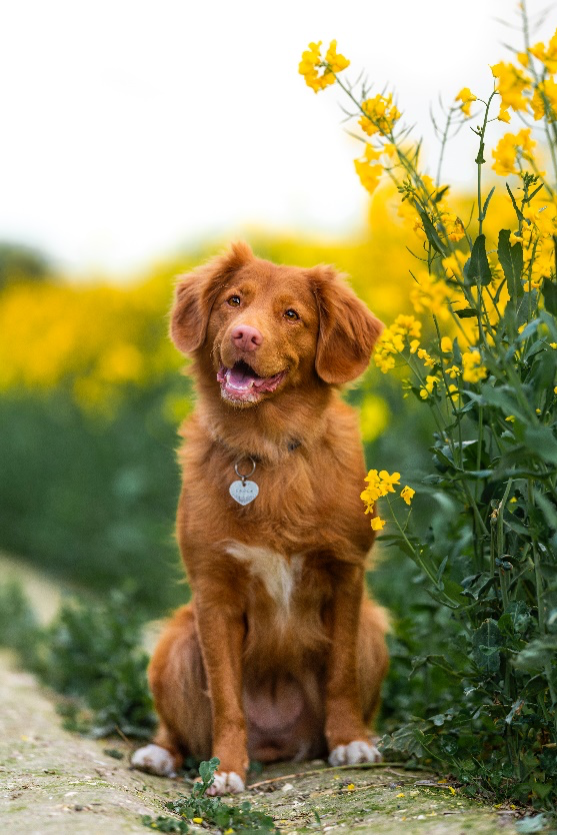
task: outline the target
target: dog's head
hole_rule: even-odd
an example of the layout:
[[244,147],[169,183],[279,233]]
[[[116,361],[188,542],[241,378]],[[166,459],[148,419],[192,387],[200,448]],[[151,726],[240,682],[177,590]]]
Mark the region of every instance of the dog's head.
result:
[[353,380],[367,368],[374,344],[384,327],[331,267],[323,266],[307,269],[278,265],[256,258],[246,243],[235,243],[226,255],[217,258],[179,280],[171,320],[171,337],[178,349],[194,356],[200,372],[217,379],[223,400],[240,407],[254,405],[287,389],[313,381],[336,386]]

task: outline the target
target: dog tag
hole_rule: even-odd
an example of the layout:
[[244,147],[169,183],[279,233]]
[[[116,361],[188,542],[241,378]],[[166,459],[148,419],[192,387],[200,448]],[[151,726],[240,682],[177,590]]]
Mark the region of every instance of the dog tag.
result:
[[231,483],[230,488],[229,487],[230,494],[235,501],[244,506],[253,501],[257,496],[259,492],[259,486],[253,481],[246,480],[245,482],[238,480]]

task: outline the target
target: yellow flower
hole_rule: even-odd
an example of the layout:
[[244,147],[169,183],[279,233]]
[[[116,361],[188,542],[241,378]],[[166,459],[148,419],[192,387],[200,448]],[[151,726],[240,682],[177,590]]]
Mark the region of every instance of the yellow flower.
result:
[[367,135],[371,136],[377,134],[384,136],[390,135],[395,124],[401,115],[396,106],[392,104],[393,98],[391,92],[387,97],[377,94],[374,98],[370,98],[364,101],[361,106],[362,115],[359,121],[359,125]]
[[542,62],[549,73],[554,74],[557,72],[557,32],[556,30],[549,43],[548,48],[545,47],[543,42],[539,42],[532,47],[529,48],[529,53]]
[[438,279],[432,275],[427,270],[423,269],[416,273],[416,282],[410,294],[410,298],[415,311],[419,313],[427,311],[435,315],[442,320],[447,320],[450,316],[448,307],[448,303],[450,292],[449,288],[444,281]]
[[488,372],[485,366],[481,364],[481,358],[479,350],[472,350],[462,354],[463,370],[463,380],[470,383],[476,383],[486,377]]
[[203,820],[201,817],[194,817],[192,820],[192,822],[198,824],[202,824]]
[[551,348],[556,350],[557,348],[557,343],[553,342],[554,343],[550,343],[549,345]]
[[457,365],[453,365],[445,371],[449,376],[454,377],[458,377],[460,373],[460,369]]
[[415,491],[407,485],[402,490],[400,495],[404,500],[406,504],[410,506],[413,497],[416,491]]
[[511,422],[511,423],[515,422],[515,418],[516,419],[514,415],[510,415],[504,418],[506,422]]
[[417,353],[418,358],[424,361],[424,366],[431,367],[435,366],[436,362],[428,353],[424,348],[420,348]]
[[325,61],[333,73],[337,73],[342,71],[348,67],[351,62],[341,54],[337,54],[336,51],[337,44],[336,40],[332,40],[326,54]]
[[404,793],[400,793],[396,795],[396,798],[404,798],[405,796],[405,794]]
[[535,121],[541,119],[546,115],[549,122],[555,122],[557,118],[557,85],[553,78],[550,77],[537,85],[535,89],[530,103],[533,113]]
[[371,526],[374,531],[382,530],[386,524],[386,520],[383,520],[378,516],[371,520]]
[[377,162],[383,153],[383,150],[377,151],[369,144],[366,144],[365,151],[363,157],[354,160],[355,168],[361,183],[369,193],[373,193],[377,186],[384,172],[384,168],[382,164]]
[[450,792],[452,795],[456,795],[456,791],[452,786],[448,786],[448,788]]
[[461,89],[455,98],[455,101],[459,101],[462,103],[460,109],[466,116],[470,116],[470,110],[472,102],[477,100],[477,97],[470,91],[468,87],[464,87],[466,88]]
[[507,108],[501,108],[500,106],[500,110],[497,118],[498,120],[503,122],[510,123],[511,121],[511,116]]
[[532,79],[519,68],[510,63],[499,62],[491,67],[494,77],[498,80],[497,89],[501,97],[501,101],[500,110],[504,110],[509,107],[516,111],[528,111],[528,99],[524,94],[529,93],[532,86]]
[[521,236],[514,234],[516,233],[511,233],[509,239],[509,244],[512,246],[517,242],[523,243],[523,239]]
[[351,783],[347,785],[347,790],[351,791],[355,790],[355,785],[352,783]]
[[453,276],[460,278],[462,275],[464,266],[470,255],[459,250],[455,250],[452,255],[442,258],[442,267],[447,271],[452,272]]
[[448,354],[452,353],[453,347],[452,341],[450,337],[446,336],[441,339],[441,350],[443,354]]
[[450,384],[448,387],[448,395],[452,401],[456,404],[458,404],[460,397],[457,386],[454,384]]
[[[315,93],[336,82],[335,74],[346,68],[350,62],[342,55],[336,53],[337,42],[333,40],[330,45],[323,60],[320,49],[322,41],[309,43],[309,49],[304,51],[298,70],[304,77],[306,84],[313,89]],[[320,75],[322,68],[324,72]]]
[[516,173],[515,165],[518,159],[531,160],[533,147],[537,144],[530,138],[531,128],[520,129],[517,135],[512,133],[508,133],[501,138],[496,148],[491,152],[494,159],[492,168],[497,174],[502,176]]

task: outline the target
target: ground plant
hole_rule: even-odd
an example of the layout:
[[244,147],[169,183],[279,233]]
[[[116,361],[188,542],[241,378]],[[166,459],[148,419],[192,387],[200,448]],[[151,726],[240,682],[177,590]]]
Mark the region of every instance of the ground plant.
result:
[[[421,170],[421,144],[413,141],[391,92],[373,93],[366,82],[352,85],[343,76],[350,63],[332,42],[324,55],[318,42],[304,51],[299,71],[315,94],[333,84],[345,95],[344,106],[354,136],[366,143],[354,166],[362,184],[371,194],[386,177],[401,196],[401,213],[411,223],[419,239],[410,256],[411,310],[399,314],[383,333],[373,359],[381,373],[401,376],[404,398],[421,403],[433,421],[432,468],[420,475],[408,470],[406,485],[400,472],[371,468],[361,497],[380,543],[405,555],[417,566],[440,615],[446,643],[428,647],[412,661],[412,674],[442,672],[451,686],[434,712],[411,717],[384,738],[385,749],[428,758],[452,770],[471,792],[486,792],[550,809],[555,795],[555,716],[556,686],[554,664],[556,621],[555,573],[556,361],[556,158],[556,33],[548,44],[531,42],[525,3],[521,3],[523,46],[514,52],[515,63],[503,61],[491,66],[490,91],[474,93],[465,86],[445,113],[438,172],[432,177]],[[439,174],[450,134],[461,127],[474,133],[474,217],[462,216]],[[509,130],[492,150],[486,136],[491,122],[521,118],[524,124],[516,133]],[[498,228],[488,214],[495,201],[508,207],[512,217]],[[431,503],[431,517],[416,517],[415,507],[421,495]],[[540,138],[547,159],[541,159],[536,137]]]
[[199,766],[200,781],[195,782],[190,796],[167,802],[166,806],[176,817],[159,817],[155,819],[144,817],[142,821],[145,826],[167,834],[190,834],[195,826],[209,831],[218,830],[223,834],[278,834],[273,819],[265,813],[252,808],[249,802],[231,805],[222,802],[221,798],[207,796],[206,792],[213,782],[215,773],[219,766],[219,758],[213,758],[209,761],[202,761]]

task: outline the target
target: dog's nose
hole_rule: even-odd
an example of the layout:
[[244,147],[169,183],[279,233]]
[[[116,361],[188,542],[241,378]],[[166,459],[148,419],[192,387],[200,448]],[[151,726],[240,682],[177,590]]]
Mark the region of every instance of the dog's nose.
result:
[[244,351],[254,351],[263,343],[263,335],[255,328],[245,324],[240,324],[232,331],[232,340],[235,346]]

